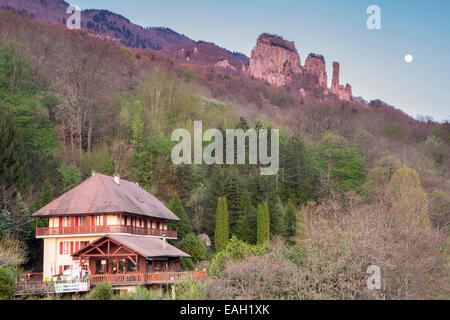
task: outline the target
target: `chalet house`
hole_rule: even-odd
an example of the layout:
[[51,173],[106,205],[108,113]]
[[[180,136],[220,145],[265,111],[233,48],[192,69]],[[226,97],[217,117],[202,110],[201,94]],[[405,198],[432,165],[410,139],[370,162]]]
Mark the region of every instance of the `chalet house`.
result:
[[[116,285],[167,282],[180,274],[180,259],[189,255],[169,244],[165,239],[177,239],[177,224],[180,219],[156,198],[135,183],[123,180],[118,176],[112,177],[97,173],[32,215],[36,218],[36,237],[44,240],[43,279],[47,280],[69,269],[81,268],[89,272],[91,283],[94,284],[106,281]],[[46,219],[49,227],[39,228],[39,219]],[[172,273],[169,279],[166,273]]]

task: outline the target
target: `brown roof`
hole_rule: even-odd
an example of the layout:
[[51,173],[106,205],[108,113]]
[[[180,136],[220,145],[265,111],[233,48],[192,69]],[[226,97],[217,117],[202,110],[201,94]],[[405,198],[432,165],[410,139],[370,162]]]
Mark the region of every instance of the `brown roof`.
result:
[[180,257],[187,258],[191,257],[191,256],[182,251],[166,242],[164,249],[163,244],[163,240],[159,238],[147,237],[135,235],[120,235],[108,234],[91,243],[87,246],[81,249],[73,255],[77,256],[81,253],[91,248],[98,243],[108,238],[117,243],[122,245],[144,257],[148,258],[165,257]]
[[121,179],[119,185],[114,182],[114,178],[109,176],[97,173],[77,186],[50,203],[32,215],[36,217],[63,216],[78,215],[90,215],[110,213],[130,213],[169,220],[178,221],[180,219],[155,197],[139,186],[135,183]]

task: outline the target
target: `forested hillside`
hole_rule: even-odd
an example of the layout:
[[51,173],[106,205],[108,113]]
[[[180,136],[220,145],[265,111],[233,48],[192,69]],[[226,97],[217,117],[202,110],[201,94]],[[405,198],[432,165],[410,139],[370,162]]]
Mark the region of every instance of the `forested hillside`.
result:
[[[385,298],[448,298],[450,191],[450,125],[425,119],[413,119],[400,111],[386,106],[366,108],[357,103],[316,96],[302,97],[284,90],[272,88],[259,81],[181,63],[156,51],[128,49],[119,44],[94,37],[83,31],[71,31],[62,27],[50,26],[0,10],[0,237],[0,266],[11,264],[3,250],[14,239],[22,239],[21,254],[14,263],[29,271],[40,271],[40,242],[34,239],[35,226],[30,214],[86,179],[94,171],[110,175],[118,172],[124,180],[134,181],[163,201],[181,220],[178,246],[193,256],[193,261],[183,261],[186,269],[208,259],[210,279],[203,285],[196,285],[194,298],[306,299]],[[178,128],[193,129],[193,121],[203,120],[203,129],[214,128],[280,128],[280,170],[278,176],[261,176],[258,165],[221,166],[173,165],[170,156],[172,148],[171,132]],[[366,286],[368,265],[380,265],[383,278],[383,290],[369,291]],[[212,248],[206,248],[195,235],[206,233],[212,241]]]

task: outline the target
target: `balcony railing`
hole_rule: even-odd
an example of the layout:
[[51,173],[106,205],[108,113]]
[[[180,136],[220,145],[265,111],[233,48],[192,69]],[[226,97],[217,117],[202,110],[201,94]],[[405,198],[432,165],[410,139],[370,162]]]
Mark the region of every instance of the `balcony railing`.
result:
[[206,280],[206,271],[190,271],[188,272],[171,272],[159,273],[137,274],[110,274],[98,275],[100,274],[90,275],[91,285],[96,285],[101,283],[106,282],[112,285],[133,285],[150,284],[169,283],[173,283],[183,281],[202,281]]
[[165,236],[169,238],[177,238],[177,230],[171,230],[153,229],[141,227],[137,227],[118,225],[97,226],[93,226],[64,227],[58,228],[37,228],[36,233],[37,237],[58,236],[71,235],[94,234],[107,234],[122,233],[140,235],[156,236],[160,237]]
[[[139,274],[115,274],[93,275],[89,276],[89,278],[84,280],[64,281],[51,282],[45,281],[17,281],[14,295],[39,295],[51,293],[56,293],[89,291],[90,287],[106,282],[113,286],[128,285],[161,284],[166,284],[185,281],[202,281],[206,280],[207,275],[206,271],[189,271],[187,272],[173,272],[161,273]],[[63,286],[69,286],[68,290]],[[77,287],[73,288],[73,285],[78,285]]]

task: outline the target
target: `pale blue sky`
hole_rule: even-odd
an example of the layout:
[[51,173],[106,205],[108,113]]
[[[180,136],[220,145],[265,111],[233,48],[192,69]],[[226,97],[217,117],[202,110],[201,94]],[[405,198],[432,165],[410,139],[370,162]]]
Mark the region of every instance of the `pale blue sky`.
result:
[[[450,65],[448,61],[450,54],[450,0],[425,1],[421,0],[313,0],[279,0],[273,1],[239,0],[166,0],[162,1],[144,0],[113,1],[109,0],[69,0],[71,4],[78,5],[81,9],[94,8],[106,9],[124,15],[133,22],[143,26],[166,26],[195,40],[211,41],[232,51],[239,51],[249,56],[259,34],[266,32],[279,34],[288,40],[295,42],[303,64],[306,57],[310,52],[323,54],[326,58],[329,78],[332,74],[332,60],[341,62],[341,83],[351,83],[355,96],[362,96],[368,100],[378,98],[387,102],[413,116],[428,115],[439,121],[450,120]],[[382,30],[369,31],[366,26],[366,9],[371,3],[381,7]],[[408,65],[403,59],[406,54],[414,55],[414,61]]]

